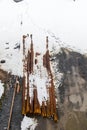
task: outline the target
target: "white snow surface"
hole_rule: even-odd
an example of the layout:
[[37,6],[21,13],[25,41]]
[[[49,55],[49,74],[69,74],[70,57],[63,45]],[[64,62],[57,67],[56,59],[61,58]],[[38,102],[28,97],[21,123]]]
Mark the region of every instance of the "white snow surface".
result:
[[[84,12],[87,12],[87,0],[76,0],[74,3],[74,0],[41,0],[23,0],[22,2],[16,3],[12,0],[0,0],[0,44],[4,44],[3,43],[8,41],[10,42],[14,41],[14,42],[19,40],[20,42],[20,35],[27,33],[31,33],[38,36],[40,40],[39,41],[41,41],[41,36],[42,32],[46,33],[48,36],[49,30],[52,30],[57,36],[61,38],[61,40],[78,49],[79,48],[82,50],[86,50],[87,46],[87,36],[86,38],[87,30],[87,14]],[[38,40],[37,39],[37,43],[39,43]]]
[[0,79],[0,99],[4,91],[3,82],[2,84]]
[[21,123],[21,130],[29,130],[27,129],[31,130],[35,130],[35,128],[38,124],[36,119],[34,118],[30,118],[26,116],[25,115]]
[[[87,22],[85,18],[85,15],[83,15],[83,12],[87,12],[83,9],[81,13],[80,8],[86,7],[86,0],[83,3],[82,0],[76,0],[76,2],[65,0],[54,0],[50,1],[50,0],[47,1],[45,0],[41,2],[40,0],[35,1],[33,0],[23,0],[22,2],[16,3],[12,0],[1,0],[0,3],[0,37],[0,60],[6,60],[6,63],[2,65],[3,64],[0,64],[1,68],[2,68],[16,75],[22,75],[23,73],[22,69],[23,71],[22,65],[23,67],[22,58],[23,60],[22,51],[22,35],[24,34],[26,35],[27,33],[31,34],[32,32],[33,36],[33,39],[35,50],[38,50],[40,52],[45,52],[45,37],[48,36],[49,38],[49,49],[51,50],[53,46],[55,46],[59,49],[62,45],[63,46],[70,48],[71,47],[75,45],[77,46],[76,49],[77,50],[77,48],[81,48],[82,50],[83,46],[86,50],[86,45],[84,46],[82,41],[82,45],[80,46],[79,42],[77,43],[79,44],[74,43],[74,45],[70,42],[70,46],[65,43],[61,41],[59,37],[63,37],[64,38],[61,39],[66,39],[63,41],[67,41],[67,37],[71,38],[71,33],[69,37],[69,33],[71,32],[73,26],[74,30],[75,28],[77,29],[73,31],[74,34],[79,27],[80,26],[82,32],[77,40],[78,41],[80,41],[81,36],[84,37],[81,34],[84,34],[82,30],[86,30],[83,28],[87,27],[81,26],[79,25],[83,25],[83,21],[85,22],[85,26]],[[16,43],[19,43],[21,47],[20,50],[16,49],[12,49],[14,48]],[[28,49],[29,47],[30,40],[28,37],[26,40],[26,45]],[[68,30],[68,34],[66,31],[66,26],[67,28]],[[72,39],[73,40],[75,36],[72,35]],[[4,43],[9,42],[9,45]],[[65,34],[66,38],[62,36]],[[70,10],[71,14],[70,16],[69,12]],[[73,20],[74,18],[74,14],[75,16],[75,20]],[[58,37],[55,36],[56,33]],[[82,22],[81,18],[83,18]],[[68,20],[73,19],[70,21]],[[68,40],[70,41],[71,39],[69,39]],[[76,39],[75,38],[75,41],[76,43]],[[68,27],[66,25],[70,26]],[[63,10],[64,7],[64,12]],[[63,23],[66,22],[65,24]],[[54,31],[56,30],[57,32]],[[62,35],[61,33],[62,30]],[[8,49],[5,48],[10,48]],[[83,51],[79,50],[78,51],[79,51]]]
[[3,54],[0,56],[0,60],[4,60],[3,59],[7,62],[3,64],[1,64],[1,68],[9,72],[12,72],[12,74],[17,75],[22,75],[22,70],[23,66],[22,59],[22,55],[21,50],[18,50],[10,49],[7,51],[3,49],[1,49],[1,52],[4,53],[4,56]]

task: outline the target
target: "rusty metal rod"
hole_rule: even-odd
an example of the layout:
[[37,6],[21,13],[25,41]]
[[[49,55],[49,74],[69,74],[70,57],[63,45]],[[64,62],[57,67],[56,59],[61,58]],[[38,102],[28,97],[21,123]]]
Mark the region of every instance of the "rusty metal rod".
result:
[[13,108],[14,102],[16,91],[16,83],[15,85],[13,94],[12,101],[10,110],[10,114],[9,117],[7,130],[11,129],[10,128],[11,121]]

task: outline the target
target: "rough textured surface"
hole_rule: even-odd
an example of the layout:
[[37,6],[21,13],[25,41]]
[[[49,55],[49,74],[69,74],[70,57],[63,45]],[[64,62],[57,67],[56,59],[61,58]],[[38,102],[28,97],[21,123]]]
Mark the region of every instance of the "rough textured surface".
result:
[[12,96],[13,92],[13,88],[12,88],[8,91],[7,92],[5,98],[2,105],[2,109],[0,111],[0,130],[5,130],[7,127],[9,116],[10,108]]
[[[10,110],[12,98],[14,89],[12,86],[11,88],[10,88],[7,90],[5,98],[2,105],[2,109],[0,111],[0,130],[6,130],[7,126],[8,126],[8,122]],[[16,94],[14,102],[13,112],[12,117],[11,123],[10,130],[21,130],[21,123],[23,116],[21,114],[21,105],[22,101],[21,97],[22,99],[21,93],[22,95],[21,91],[20,93],[17,94],[16,92]]]
[[16,95],[14,103],[13,114],[13,116],[12,117],[10,130],[21,130],[21,122],[23,118],[22,114],[21,113],[22,99],[22,93],[20,92],[17,94]]
[[61,130],[61,125],[63,130],[86,130],[87,128],[87,100],[86,102],[87,96],[87,62],[87,58],[86,56],[79,53],[65,48],[61,48],[60,52],[55,54],[54,54],[53,58],[54,60],[52,61],[56,63],[55,68],[56,66],[56,70],[55,75],[59,70],[63,75],[63,77],[62,77],[60,86],[58,88],[58,104],[60,109],[59,116],[60,117],[58,125],[59,130]]

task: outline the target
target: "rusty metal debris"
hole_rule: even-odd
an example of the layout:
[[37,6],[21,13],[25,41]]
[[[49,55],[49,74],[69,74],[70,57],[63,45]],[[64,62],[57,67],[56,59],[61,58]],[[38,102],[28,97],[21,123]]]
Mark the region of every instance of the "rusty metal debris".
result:
[[41,54],[38,52],[34,53],[34,49],[33,44],[32,35],[30,35],[31,41],[30,45],[30,49],[28,51],[27,58],[25,55],[25,40],[27,36],[24,35],[23,38],[23,58],[24,56],[23,63],[23,86],[22,103],[22,113],[23,115],[27,114],[40,115],[44,117],[52,117],[54,121],[58,121],[58,116],[56,108],[55,89],[54,91],[55,87],[54,84],[53,77],[51,69],[50,61],[49,57],[50,57],[48,46],[48,37],[46,37],[46,52],[43,56],[43,67],[46,68],[47,73],[48,75],[48,77],[50,80],[48,88],[46,85],[47,92],[48,90],[49,98],[50,99],[44,100],[42,101],[41,106],[38,98],[38,94],[37,87],[34,83],[33,86],[33,99],[30,98],[30,84],[29,77],[32,73],[33,75],[34,69],[34,65],[37,64],[38,64],[38,62],[37,57]]

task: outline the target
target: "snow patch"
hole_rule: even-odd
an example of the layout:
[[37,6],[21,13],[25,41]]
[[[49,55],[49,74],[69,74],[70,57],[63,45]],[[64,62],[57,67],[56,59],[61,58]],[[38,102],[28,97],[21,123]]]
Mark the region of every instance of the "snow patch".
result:
[[0,99],[4,91],[3,82],[2,84],[0,79]]
[[21,130],[29,130],[27,129],[31,130],[35,130],[35,129],[38,124],[36,119],[35,118],[31,118],[26,116],[25,115],[21,123]]

